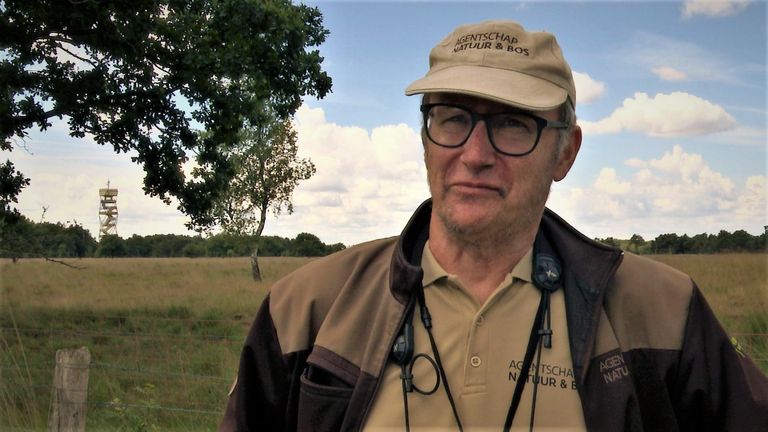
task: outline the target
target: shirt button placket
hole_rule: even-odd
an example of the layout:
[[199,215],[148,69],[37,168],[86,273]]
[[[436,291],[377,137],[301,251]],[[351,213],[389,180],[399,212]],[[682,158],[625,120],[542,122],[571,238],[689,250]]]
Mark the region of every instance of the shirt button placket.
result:
[[474,313],[471,321],[467,323],[469,327],[469,339],[467,349],[465,353],[465,390],[472,393],[485,391],[488,355],[489,351],[488,342],[488,337],[489,327],[484,313],[478,311]]
[[470,363],[473,367],[477,368],[478,367],[482,364],[482,361],[480,357],[476,355],[473,355],[470,359]]

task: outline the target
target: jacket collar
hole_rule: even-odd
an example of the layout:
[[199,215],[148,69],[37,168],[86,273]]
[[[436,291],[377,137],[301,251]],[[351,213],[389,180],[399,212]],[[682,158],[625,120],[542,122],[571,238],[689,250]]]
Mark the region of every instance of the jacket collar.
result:
[[575,376],[581,385],[584,381],[586,369],[593,352],[600,312],[608,285],[622,261],[623,254],[621,250],[605,245],[590,239],[578,231],[549,209],[546,209],[541,222],[537,239],[547,239],[546,244],[551,247],[559,258],[563,268],[561,282],[564,289],[569,338]]
[[[545,209],[534,246],[534,254],[545,253],[556,257],[562,265],[562,275],[558,284],[565,292],[566,310],[571,350],[576,376],[582,381],[592,351],[601,307],[607,286],[621,262],[622,251],[589,239],[549,209]],[[405,305],[409,304],[413,294],[421,287],[423,272],[420,266],[421,255],[428,236],[432,206],[430,200],[426,200],[418,208],[404,229],[398,241],[391,265],[390,280],[390,291],[397,301]]]
[[390,289],[392,294],[398,302],[407,305],[410,301],[412,294],[422,286],[423,271],[420,266],[422,252],[428,237],[432,206],[430,198],[422,203],[414,213],[399,237],[393,257],[390,270]]

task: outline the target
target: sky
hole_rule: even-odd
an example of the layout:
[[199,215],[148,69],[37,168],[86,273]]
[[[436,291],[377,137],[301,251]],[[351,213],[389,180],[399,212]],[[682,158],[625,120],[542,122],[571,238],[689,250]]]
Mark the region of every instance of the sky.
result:
[[[350,245],[399,233],[416,207],[429,196],[420,137],[419,97],[404,97],[404,88],[427,72],[429,49],[459,25],[491,19],[513,19],[528,29],[554,32],[574,73],[577,89],[577,113],[584,135],[581,151],[568,177],[553,186],[547,205],[588,236],[626,238],[638,233],[648,241],[663,233],[696,234],[743,229],[757,235],[768,225],[766,193],[767,160],[766,87],[766,2],[743,0],[719,1],[639,2],[540,1],[524,2],[306,2],[321,9],[329,36],[320,49],[324,68],[333,79],[333,92],[322,100],[307,97],[294,118],[301,158],[311,158],[318,172],[295,189],[293,214],[269,215],[263,235],[293,237],[302,232],[314,233],[324,242]],[[98,236],[98,189],[108,183],[119,190],[117,233],[122,237],[168,233],[195,234],[185,229],[186,217],[173,206],[144,195],[141,188],[143,173],[127,156],[84,139],[68,137],[66,123],[60,121],[43,133],[33,129],[23,147],[0,156],[9,157],[32,182],[20,195],[18,209],[34,221],[79,223]]]

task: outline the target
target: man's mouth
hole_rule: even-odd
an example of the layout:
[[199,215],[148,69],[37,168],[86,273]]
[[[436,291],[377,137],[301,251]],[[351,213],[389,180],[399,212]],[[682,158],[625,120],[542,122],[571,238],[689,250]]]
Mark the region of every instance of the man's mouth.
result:
[[473,195],[496,194],[500,196],[504,196],[501,188],[491,184],[483,182],[462,181],[450,184],[449,188],[459,193]]

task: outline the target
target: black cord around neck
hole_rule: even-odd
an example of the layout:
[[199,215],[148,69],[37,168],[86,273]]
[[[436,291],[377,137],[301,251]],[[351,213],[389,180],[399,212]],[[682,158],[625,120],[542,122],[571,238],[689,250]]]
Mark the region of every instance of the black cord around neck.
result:
[[408,377],[410,374],[411,380],[412,378],[411,372],[408,368],[406,364],[401,364],[401,377],[403,394],[404,412],[405,424],[405,428],[406,432],[410,432],[409,419],[409,411],[407,393],[411,390],[407,388]]
[[[559,277],[559,266],[550,285],[543,289],[537,284],[541,292],[540,302],[533,322],[521,370],[518,377],[505,421],[503,432],[509,432],[521,400],[534,355],[538,353],[533,379],[534,383],[530,420],[530,431],[533,431],[538,386],[540,379],[540,366],[543,347],[551,348],[551,323],[550,294],[557,289],[554,283]],[[426,304],[423,286],[416,293],[422,322],[427,332],[435,361],[424,355],[437,369],[439,376],[438,384],[442,381],[459,431],[463,432],[463,427],[449,385],[448,381],[432,331],[432,319]],[[410,431],[407,393],[411,391],[412,386],[412,369],[415,358],[410,361],[410,368],[403,362],[399,363],[402,371],[403,391],[406,431]],[[437,385],[430,393],[417,391],[422,394],[433,394],[437,389]],[[412,308],[407,323],[412,323]],[[552,277],[548,272],[547,276]]]
[[[542,295],[533,324],[523,363],[514,391],[513,395],[504,425],[504,432],[509,432],[521,400],[522,395],[536,348],[539,343],[540,337],[543,333],[542,328],[542,324],[544,316],[548,309],[549,301],[549,293],[542,291]],[[534,379],[534,387],[537,383]]]
[[418,301],[419,302],[421,319],[428,335],[435,360],[437,364],[440,377],[442,381],[456,422],[458,427],[459,431],[463,432],[463,428],[449,385],[435,341],[432,332],[432,325],[431,316],[426,305],[423,287],[417,291]]
[[552,332],[550,319],[551,315],[550,302],[550,293],[547,291],[542,291],[542,297],[541,302],[544,303],[544,310],[543,312],[546,317],[546,325],[542,326],[538,333],[541,337],[538,343],[536,366],[534,370],[534,375],[533,379],[534,385],[533,389],[531,410],[529,427],[529,431],[532,432],[534,425],[538,385],[541,380],[540,374],[541,358],[543,347],[551,348],[551,338]]

